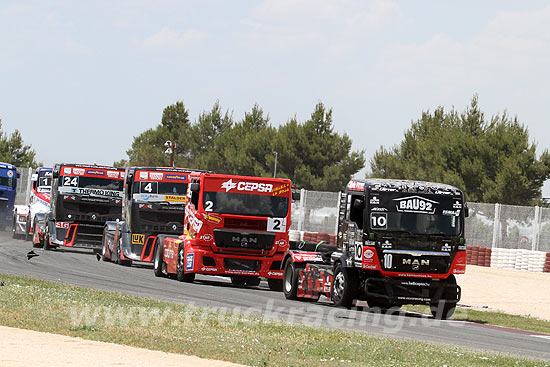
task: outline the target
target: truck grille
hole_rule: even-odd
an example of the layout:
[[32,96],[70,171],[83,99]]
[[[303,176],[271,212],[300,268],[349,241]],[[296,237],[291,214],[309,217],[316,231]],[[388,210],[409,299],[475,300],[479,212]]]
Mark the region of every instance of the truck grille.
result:
[[440,252],[417,251],[395,250],[384,250],[381,259],[381,264],[384,269],[388,271],[415,273],[425,273],[442,274],[447,272],[450,266],[452,258],[451,259],[450,253]]
[[228,270],[254,271],[259,271],[262,263],[258,260],[245,259],[225,258],[224,261],[224,268]]
[[275,239],[275,234],[270,234],[265,232],[229,230],[214,229],[214,236],[217,247],[245,250],[271,250],[273,247]]

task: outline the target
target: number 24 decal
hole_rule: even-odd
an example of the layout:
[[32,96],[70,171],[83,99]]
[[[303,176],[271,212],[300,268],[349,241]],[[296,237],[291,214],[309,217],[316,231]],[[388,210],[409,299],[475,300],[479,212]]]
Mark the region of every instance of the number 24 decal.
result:
[[78,187],[78,177],[74,177],[66,176],[64,177],[63,178],[63,186],[69,186]]

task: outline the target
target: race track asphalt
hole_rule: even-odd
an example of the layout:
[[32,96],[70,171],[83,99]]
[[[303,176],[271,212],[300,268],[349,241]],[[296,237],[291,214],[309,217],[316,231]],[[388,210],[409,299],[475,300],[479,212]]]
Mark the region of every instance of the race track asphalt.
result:
[[138,264],[131,267],[126,267],[107,262],[97,261],[96,257],[90,250],[64,249],[49,251],[33,249],[40,256],[27,260],[26,253],[32,249],[30,242],[11,238],[11,233],[0,231],[0,273],[26,276],[137,296],[243,312],[251,312],[270,317],[298,323],[302,322],[320,326],[353,330],[376,336],[384,336],[444,344],[550,360],[550,336],[539,335],[494,327],[472,322],[454,321],[442,321],[405,312],[395,315],[389,315],[366,311],[349,310],[332,307],[328,302],[310,303],[286,300],[282,292],[270,292],[263,280],[259,287],[243,288],[232,286],[226,278],[211,276],[198,276],[194,283],[181,283],[171,279],[155,277],[150,264]]

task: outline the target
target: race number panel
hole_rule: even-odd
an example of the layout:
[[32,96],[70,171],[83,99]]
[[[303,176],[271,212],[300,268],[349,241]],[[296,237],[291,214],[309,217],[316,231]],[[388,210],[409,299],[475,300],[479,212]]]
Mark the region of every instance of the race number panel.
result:
[[286,218],[268,218],[267,225],[267,231],[274,232],[286,232]]

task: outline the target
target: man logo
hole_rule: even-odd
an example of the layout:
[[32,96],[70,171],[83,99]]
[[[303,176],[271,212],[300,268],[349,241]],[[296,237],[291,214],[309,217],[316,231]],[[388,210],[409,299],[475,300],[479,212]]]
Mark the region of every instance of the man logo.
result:
[[177,225],[175,224],[172,225],[172,230],[175,231],[177,230]]
[[237,187],[237,184],[235,183],[233,183],[232,179],[231,179],[227,181],[223,183],[222,183],[221,187],[223,188],[228,192],[233,189]]
[[414,260],[410,259],[403,259],[403,265],[411,265],[414,267],[412,268],[418,269],[419,266],[429,266],[430,264],[430,260],[420,260],[420,261],[417,259]]
[[240,243],[241,247],[248,247],[249,244],[256,244],[258,243],[258,239],[254,237],[247,237],[249,238],[242,236],[232,236],[232,242],[235,242]]

